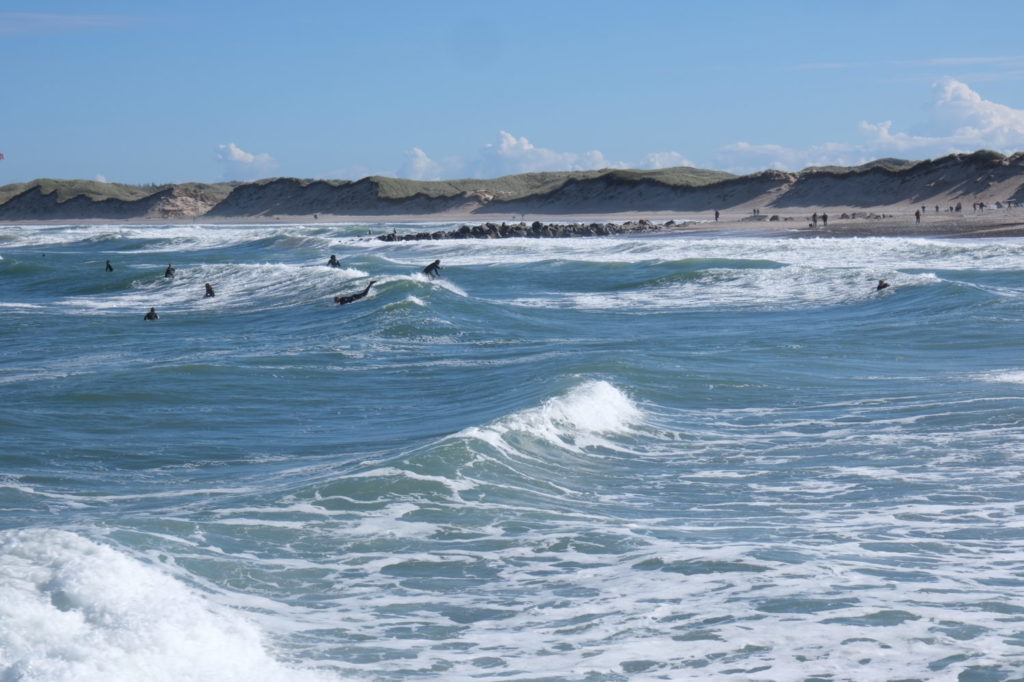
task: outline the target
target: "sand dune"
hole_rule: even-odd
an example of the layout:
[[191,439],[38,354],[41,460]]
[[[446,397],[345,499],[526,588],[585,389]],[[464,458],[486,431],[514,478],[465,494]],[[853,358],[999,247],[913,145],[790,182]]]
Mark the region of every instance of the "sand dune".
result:
[[[981,221],[997,220],[993,211],[977,212],[972,207],[979,202],[1002,209],[1024,201],[1024,152],[1008,156],[986,150],[919,162],[885,159],[851,168],[810,168],[800,172],[765,171],[745,176],[691,168],[632,171],[615,170],[525,174],[494,179],[424,182],[372,176],[355,182],[280,178],[250,183],[168,185],[150,188],[79,181],[44,180],[0,187],[0,221],[114,220],[234,222],[241,221],[483,221],[514,219],[585,220],[654,219],[707,220],[715,210],[722,212],[718,227],[800,229],[809,213],[829,211],[834,219],[825,234],[855,225],[860,232],[884,232],[890,219],[906,227],[907,217],[924,206],[926,218],[922,226],[914,222],[911,230],[970,229]],[[993,233],[1016,229],[1017,211],[1009,210],[997,215],[1009,225],[988,227]],[[948,208],[960,203],[961,213],[949,214]],[[860,214],[843,222],[838,216]]]

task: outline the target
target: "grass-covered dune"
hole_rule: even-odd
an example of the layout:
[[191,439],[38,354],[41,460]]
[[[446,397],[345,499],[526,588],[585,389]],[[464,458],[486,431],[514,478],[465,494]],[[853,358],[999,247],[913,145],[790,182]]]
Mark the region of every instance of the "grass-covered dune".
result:
[[356,181],[285,178],[270,178],[254,182],[196,183],[141,186],[93,181],[42,179],[0,187],[0,220],[101,219],[169,219],[205,216],[224,219],[323,214],[328,216],[508,214],[559,215],[655,211],[707,211],[750,207],[779,208],[841,206],[862,207],[944,203],[952,201],[1024,201],[1024,152],[1010,156],[984,150],[918,162],[887,158],[851,167],[809,167],[800,172],[766,171],[740,176],[720,171],[683,167],[652,170],[606,170],[528,173],[489,179],[423,181],[373,176]]

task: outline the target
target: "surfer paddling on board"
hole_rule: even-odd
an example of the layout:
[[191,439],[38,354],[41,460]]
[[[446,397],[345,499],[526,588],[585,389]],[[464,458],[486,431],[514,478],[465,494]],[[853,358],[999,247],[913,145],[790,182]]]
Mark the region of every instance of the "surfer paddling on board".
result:
[[360,299],[366,296],[376,281],[370,281],[369,283],[363,291],[358,293],[345,296],[334,296],[333,301],[339,305],[344,305]]
[[440,276],[439,272],[441,268],[440,263],[440,258],[431,263],[423,269],[423,273],[430,277],[430,280]]
[[881,290],[889,287],[890,285],[886,282],[883,280],[879,280],[877,285],[876,287],[876,291],[880,291]]

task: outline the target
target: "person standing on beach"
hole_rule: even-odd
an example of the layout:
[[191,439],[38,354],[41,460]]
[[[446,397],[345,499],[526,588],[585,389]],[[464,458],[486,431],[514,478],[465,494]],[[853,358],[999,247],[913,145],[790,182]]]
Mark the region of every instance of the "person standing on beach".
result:
[[821,217],[823,222],[823,227],[827,227],[828,217],[826,213],[823,213]]
[[817,227],[818,220],[818,216],[816,212],[812,215],[812,222],[814,227]]
[[109,258],[107,261],[106,259],[105,271],[108,272],[112,272],[115,270],[114,269],[111,264]]
[[151,307],[149,311],[145,314],[144,319],[146,321],[159,320],[159,315],[155,312],[155,307]]
[[440,266],[440,259],[434,261],[423,269],[423,273],[430,277],[431,280],[439,276]]
[[916,223],[920,225],[921,217],[921,211],[916,209],[915,213]]
[[720,215],[718,210],[715,210],[714,217],[715,222],[718,222],[719,218],[719,214]]

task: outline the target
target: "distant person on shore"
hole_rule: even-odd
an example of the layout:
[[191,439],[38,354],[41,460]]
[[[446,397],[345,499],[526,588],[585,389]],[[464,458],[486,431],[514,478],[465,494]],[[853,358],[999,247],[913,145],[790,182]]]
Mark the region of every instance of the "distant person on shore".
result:
[[441,268],[440,263],[440,259],[434,261],[427,266],[423,269],[423,273],[430,277],[430,280],[440,276],[439,272]]
[[366,296],[370,290],[370,289],[376,282],[371,280],[363,291],[358,293],[345,296],[335,296],[333,300],[339,305],[344,305],[360,299]]
[[155,312],[155,307],[151,307],[149,311],[145,314],[144,319],[146,321],[159,320],[159,315]]
[[915,213],[916,223],[920,225],[921,219],[921,211],[916,209]]
[[880,291],[881,290],[889,287],[889,284],[883,280],[879,280],[877,285],[876,287],[876,291]]
[[823,223],[823,227],[827,227],[828,219],[827,213],[823,213],[821,217]]
[[205,289],[204,298],[210,298],[215,296],[214,289],[210,283],[205,283]]
[[111,264],[109,258],[107,261],[106,259],[105,271],[108,272],[112,272],[115,270],[114,269]]
[[169,264],[166,269],[164,275],[165,278],[172,278],[175,276],[176,270],[173,264]]
[[718,222],[719,218],[719,214],[720,215],[718,210],[715,210],[714,217],[715,222]]
[[337,259],[336,255],[332,254],[327,262],[327,266],[333,268],[342,268],[341,263]]
[[816,212],[812,215],[812,223],[814,227],[817,227],[818,220],[818,216]]

